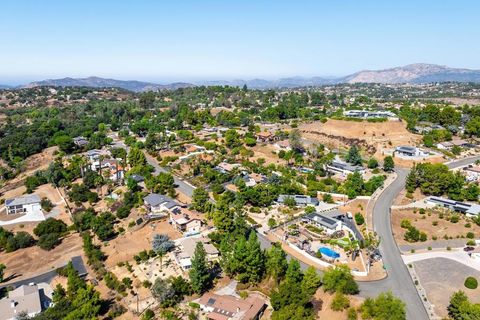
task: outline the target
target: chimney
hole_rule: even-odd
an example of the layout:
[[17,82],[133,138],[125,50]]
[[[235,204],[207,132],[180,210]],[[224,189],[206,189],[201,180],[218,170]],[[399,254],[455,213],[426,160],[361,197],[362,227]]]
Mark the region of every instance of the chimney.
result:
[[[15,307],[17,303],[13,300],[11,302],[11,308],[15,308]],[[15,311],[16,313],[16,310]]]

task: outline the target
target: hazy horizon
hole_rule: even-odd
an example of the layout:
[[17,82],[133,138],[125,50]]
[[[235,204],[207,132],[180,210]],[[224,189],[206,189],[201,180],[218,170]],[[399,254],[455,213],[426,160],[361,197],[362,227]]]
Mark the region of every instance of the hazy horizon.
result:
[[7,0],[1,4],[0,23],[5,49],[0,51],[0,84],[16,85],[34,81],[67,77],[80,78],[95,76],[125,80],[136,80],[160,83],[183,81],[227,80],[260,78],[269,80],[297,76],[339,77],[363,70],[378,70],[420,62],[480,70],[480,44],[477,40],[480,34],[480,26],[476,21],[480,3],[471,1],[440,3],[430,0],[419,3],[411,0],[394,3],[379,1],[303,1],[299,3],[268,0],[260,2],[248,1],[183,1],[179,3],[168,3],[123,1],[119,2],[108,0],[98,2],[89,0],[75,3],[57,0],[43,1],[28,0],[18,1]]

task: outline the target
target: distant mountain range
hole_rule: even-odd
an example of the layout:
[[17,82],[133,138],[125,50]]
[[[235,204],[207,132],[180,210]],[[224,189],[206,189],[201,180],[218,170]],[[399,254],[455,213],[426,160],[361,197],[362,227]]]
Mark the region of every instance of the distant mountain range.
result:
[[97,77],[79,78],[70,78],[57,79],[50,79],[36,82],[32,82],[23,87],[53,86],[62,87],[93,87],[97,88],[106,87],[117,87],[136,92],[154,90],[175,89],[193,86],[193,84],[183,83],[180,82],[163,85],[149,82],[145,82],[133,80],[123,80],[109,79]]
[[[100,78],[98,77],[53,79],[33,82],[21,87],[25,88],[41,86],[57,86],[61,87],[70,86],[103,87],[117,87],[136,92],[140,92],[154,90],[175,89],[200,85],[220,85],[241,86],[246,85],[250,88],[264,89],[273,88],[283,88],[310,87],[333,84],[350,83],[382,83],[386,84],[403,83],[419,84],[423,83],[440,82],[480,82],[480,70],[463,69],[431,64],[418,63],[405,66],[381,70],[367,70],[358,72],[344,77],[334,78],[312,77],[297,77],[283,78],[275,80],[256,79],[248,80],[238,80],[226,81],[222,80],[191,83],[180,82],[167,84],[161,84],[131,80],[121,80]],[[9,86],[4,86],[0,85],[0,88],[12,88]]]
[[461,69],[431,64],[411,64],[406,66],[374,71],[367,70],[358,72],[341,79],[341,82],[350,83],[420,83],[443,82],[480,82],[480,70]]

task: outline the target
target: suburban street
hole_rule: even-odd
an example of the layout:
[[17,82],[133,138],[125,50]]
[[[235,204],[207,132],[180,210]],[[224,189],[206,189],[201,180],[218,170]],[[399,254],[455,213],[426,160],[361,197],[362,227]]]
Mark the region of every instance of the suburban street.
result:
[[[380,249],[385,267],[388,275],[385,279],[374,281],[362,281],[358,282],[360,289],[360,295],[363,297],[376,297],[379,293],[390,291],[396,296],[403,300],[407,307],[407,319],[423,320],[429,318],[424,306],[406,266],[392,234],[390,208],[394,200],[404,187],[409,170],[396,168],[397,176],[396,180],[387,187],[378,198],[374,206],[373,213],[373,218],[374,228],[381,240]],[[181,192],[190,197],[193,195],[194,187],[174,175],[175,183]],[[451,169],[468,165],[480,159],[480,155],[479,156],[463,159],[446,164]],[[148,163],[155,168],[155,174],[162,172],[169,172],[166,168],[161,167],[156,159],[146,153]],[[261,247],[264,249],[271,247],[271,242],[261,233],[257,232]],[[300,261],[301,268],[306,269],[308,265]],[[292,259],[291,255],[287,254],[288,260]]]
[[[188,183],[182,180],[182,179],[175,175],[173,175],[174,181],[180,191],[181,192],[187,196],[191,198],[193,196],[193,192],[195,188],[195,187]],[[158,175],[161,171],[165,173],[170,171],[167,168],[161,167],[156,159],[150,155],[146,153],[145,154],[148,163],[154,167],[155,171],[154,170],[154,175]]]
[[[191,198],[193,194],[195,187],[185,182],[180,178],[173,174],[174,179],[174,183],[178,186],[178,188],[182,193]],[[169,172],[168,169],[160,166],[157,160],[146,152],[144,152],[147,161],[154,169],[154,175],[158,175],[161,172]],[[114,139],[113,146],[119,148],[123,148],[130,152],[130,147],[125,144],[122,140],[118,139]]]

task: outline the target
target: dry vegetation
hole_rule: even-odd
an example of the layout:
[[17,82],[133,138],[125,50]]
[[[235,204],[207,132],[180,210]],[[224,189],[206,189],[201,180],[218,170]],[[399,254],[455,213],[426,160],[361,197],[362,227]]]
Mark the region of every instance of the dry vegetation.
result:
[[[404,244],[409,243],[403,239],[406,229],[401,227],[401,220],[408,219],[415,228],[426,233],[429,241],[434,239],[435,236],[437,240],[449,238],[450,239],[465,238],[465,243],[468,239],[466,238],[467,232],[473,232],[477,238],[480,234],[480,227],[461,214],[439,209],[426,209],[426,214],[421,214],[419,209],[406,209],[400,210],[392,210],[392,225],[395,238],[398,244]],[[452,216],[456,216],[460,219],[456,223],[449,221]]]
[[383,158],[382,150],[392,148],[401,145],[415,145],[421,140],[421,136],[408,132],[406,128],[406,123],[399,121],[392,121],[373,123],[365,121],[361,122],[329,119],[325,124],[319,121],[302,124],[298,127],[302,131],[302,135],[305,139],[324,144],[332,148],[349,148],[348,139],[356,139],[363,140],[364,144],[370,147],[374,147],[376,150],[375,156],[379,158]]

